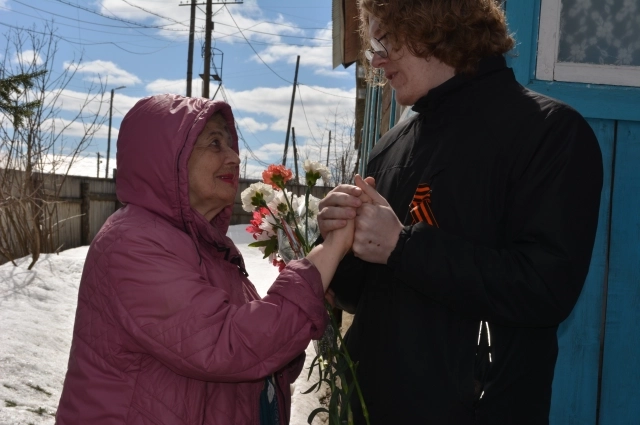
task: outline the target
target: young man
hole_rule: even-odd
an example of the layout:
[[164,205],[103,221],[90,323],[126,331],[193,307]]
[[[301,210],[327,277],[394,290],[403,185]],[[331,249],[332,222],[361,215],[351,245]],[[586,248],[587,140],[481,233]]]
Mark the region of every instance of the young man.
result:
[[[322,201],[319,222],[323,234],[356,219],[353,255],[345,257],[331,285],[340,303],[356,313],[346,341],[353,358],[359,363],[357,371],[372,424],[548,424],[552,382],[557,353],[557,327],[570,313],[581,291],[589,266],[597,224],[603,167],[598,143],[588,123],[571,107],[521,87],[502,56],[514,46],[501,7],[493,0],[360,0],[362,34],[372,68],[382,69],[400,104],[411,105],[417,114],[386,133],[371,152],[367,168],[367,183],[357,178],[357,186],[340,185]],[[364,423],[358,403],[354,400],[357,423]]]

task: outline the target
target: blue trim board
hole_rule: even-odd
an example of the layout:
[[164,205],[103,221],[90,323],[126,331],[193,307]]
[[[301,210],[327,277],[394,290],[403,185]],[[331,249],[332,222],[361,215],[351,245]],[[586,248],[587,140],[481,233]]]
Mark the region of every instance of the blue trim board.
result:
[[640,122],[618,122],[615,153],[614,182],[612,197],[611,223],[607,310],[602,378],[602,390],[599,421],[600,425],[638,424],[640,420],[640,363],[638,356],[640,349],[640,333],[637,328],[640,321],[640,231],[640,175],[637,168],[640,163]]
[[517,44],[513,51],[506,55],[508,63],[513,69],[517,79],[524,86],[532,90],[562,101],[572,106],[587,118],[610,119],[632,121],[640,121],[640,88],[578,83],[552,82],[534,79],[536,62],[538,32],[540,15],[540,0],[530,1],[508,1],[506,13],[509,30],[514,34]]
[[600,332],[603,319],[604,287],[607,271],[611,190],[614,151],[615,125],[611,120],[588,120],[599,141],[603,156],[604,178],[600,207],[598,226],[592,259],[588,275],[576,306],[570,315],[560,326],[558,332],[558,340],[559,352],[554,375],[550,420],[550,425],[595,425],[598,402],[598,373],[600,361]]

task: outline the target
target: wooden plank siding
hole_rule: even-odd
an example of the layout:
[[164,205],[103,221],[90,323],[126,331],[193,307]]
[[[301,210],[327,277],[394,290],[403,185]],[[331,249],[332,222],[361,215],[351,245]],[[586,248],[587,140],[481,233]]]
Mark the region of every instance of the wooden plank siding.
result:
[[568,103],[587,118],[598,138],[602,150],[605,176],[601,199],[599,223],[590,270],[578,303],[570,316],[561,326],[558,333],[560,352],[554,377],[550,424],[623,425],[640,423],[640,333],[636,329],[640,316],[640,180],[640,88],[535,80],[535,74],[541,0],[522,2],[509,0],[507,4],[507,19],[510,30],[516,36],[517,46],[507,59],[519,82],[528,88]]
[[637,327],[640,322],[640,129],[640,122],[618,121],[611,220],[611,243],[610,247],[606,319],[604,333],[604,355],[602,369],[602,383],[599,421],[600,425],[640,424],[640,332]]
[[609,238],[609,225],[615,127],[610,120],[588,120],[598,138],[603,155],[604,173],[604,180],[601,198],[598,228],[590,269],[578,302],[569,318],[562,323],[558,331],[558,339],[559,353],[556,365],[552,392],[553,396],[550,416],[553,424],[574,425],[595,425],[598,394],[599,365],[601,361],[601,344],[600,333],[603,321],[603,308],[605,304],[604,285],[606,279]]

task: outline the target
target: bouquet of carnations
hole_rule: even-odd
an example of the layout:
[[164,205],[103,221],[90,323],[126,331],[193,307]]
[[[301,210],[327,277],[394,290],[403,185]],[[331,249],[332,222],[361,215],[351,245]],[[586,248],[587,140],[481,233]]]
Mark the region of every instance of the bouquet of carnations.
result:
[[[262,174],[263,182],[253,183],[241,193],[244,211],[253,212],[253,218],[246,230],[257,240],[248,246],[260,248],[266,258],[282,270],[290,260],[304,258],[311,250],[320,235],[317,220],[319,199],[309,193],[321,177],[326,184],[331,177],[328,169],[319,163],[307,160],[304,162],[305,178],[305,191],[304,198],[286,190],[286,185],[292,178],[292,171],[281,165],[271,165]],[[331,321],[320,341],[314,341],[317,355],[313,360],[308,376],[310,380],[314,370],[319,371],[319,380],[304,393],[320,390],[322,383],[328,384],[331,392],[328,407],[320,407],[311,412],[308,419],[309,425],[318,413],[324,412],[328,414],[330,425],[354,424],[349,401],[355,388],[358,395],[367,424],[369,423],[368,413],[356,377],[355,370],[357,365],[352,362],[341,335],[331,306],[325,302]],[[350,381],[346,379],[346,372],[350,372]]]

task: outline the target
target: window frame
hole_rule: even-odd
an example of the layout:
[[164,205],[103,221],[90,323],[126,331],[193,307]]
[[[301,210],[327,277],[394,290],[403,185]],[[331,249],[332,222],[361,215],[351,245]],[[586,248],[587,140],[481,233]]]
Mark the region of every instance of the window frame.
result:
[[560,30],[561,4],[562,0],[541,0],[540,21],[535,78],[544,81],[555,81],[594,84],[601,84],[631,87],[640,87],[640,66],[605,65],[567,62],[558,62],[557,58]]

